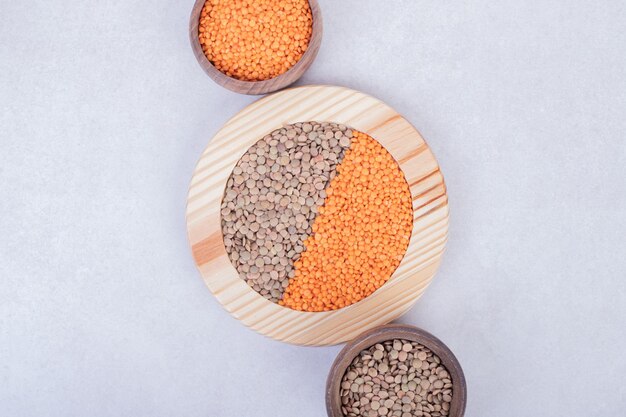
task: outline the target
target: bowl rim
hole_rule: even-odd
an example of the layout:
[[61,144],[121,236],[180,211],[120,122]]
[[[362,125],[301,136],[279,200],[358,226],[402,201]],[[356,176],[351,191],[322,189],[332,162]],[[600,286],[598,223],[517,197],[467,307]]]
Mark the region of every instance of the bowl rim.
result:
[[285,72],[271,79],[259,81],[249,81],[241,80],[228,76],[216,68],[205,55],[198,38],[199,22],[200,13],[207,0],[196,0],[192,9],[189,22],[189,37],[194,56],[205,73],[217,84],[232,91],[243,94],[258,95],[273,92],[286,87],[298,80],[311,65],[319,52],[323,31],[323,21],[320,7],[317,0],[308,0],[312,15],[312,31],[307,49],[297,62]]
[[442,363],[451,375],[453,393],[449,417],[463,417],[467,400],[467,389],[465,377],[459,362],[450,349],[439,339],[430,333],[420,328],[409,325],[392,323],[373,328],[365,332],[346,344],[336,357],[330,369],[327,379],[325,396],[327,413],[328,417],[344,417],[341,410],[340,387],[341,381],[349,365],[359,352],[381,342],[392,339],[404,339],[419,343],[423,345],[440,357]]

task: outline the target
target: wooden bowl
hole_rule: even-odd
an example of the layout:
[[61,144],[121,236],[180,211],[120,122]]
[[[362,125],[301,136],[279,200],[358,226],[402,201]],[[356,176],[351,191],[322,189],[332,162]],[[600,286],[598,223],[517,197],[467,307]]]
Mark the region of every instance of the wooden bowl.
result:
[[348,344],[341,350],[333,364],[327,379],[326,394],[326,401],[327,413],[329,417],[344,417],[341,408],[340,387],[342,378],[351,362],[361,351],[384,341],[394,339],[404,339],[419,343],[428,348],[439,357],[451,376],[452,384],[452,399],[449,417],[462,417],[465,411],[467,396],[467,388],[463,371],[457,359],[447,346],[440,340],[428,332],[413,326],[397,324],[391,324],[374,328],[362,334]]
[[[422,294],[432,279],[440,263],[447,237],[448,223],[448,199],[444,182],[436,160],[421,135],[408,121],[386,104],[361,92],[334,86],[307,86],[282,91],[265,97],[248,106],[235,116],[216,134],[203,153],[194,171],[189,190],[186,213],[188,236],[195,262],[209,289],[229,312],[243,323],[260,333],[280,341],[304,345],[329,345],[351,340],[365,330],[391,321],[406,312]],[[231,262],[224,246],[221,225],[220,207],[227,181],[237,162],[251,146],[268,133],[285,125],[304,121],[333,122],[342,124],[368,134],[380,142],[398,162],[409,184],[413,200],[414,220],[412,234],[405,256],[397,269],[387,282],[369,297],[342,309],[324,312],[304,312],[292,310],[269,301],[255,291],[240,277]]]
[[219,85],[237,93],[256,95],[277,91],[290,85],[300,78],[313,62],[318,53],[322,38],[323,28],[321,11],[317,0],[309,0],[312,16],[312,33],[308,48],[297,63],[284,73],[271,79],[262,81],[248,81],[240,80],[227,76],[216,68],[207,58],[199,42],[199,20],[201,12],[206,0],[196,0],[190,17],[189,34],[192,48],[195,56],[203,70]]

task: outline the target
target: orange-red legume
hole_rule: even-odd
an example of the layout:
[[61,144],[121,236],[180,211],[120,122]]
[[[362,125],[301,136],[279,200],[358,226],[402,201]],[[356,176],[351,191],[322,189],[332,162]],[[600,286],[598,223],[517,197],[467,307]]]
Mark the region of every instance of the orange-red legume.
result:
[[201,12],[199,27],[199,40],[205,54],[217,69],[230,77],[247,81],[257,81],[271,79],[287,71],[302,57],[308,46],[312,31],[312,14],[308,0],[207,0]]
[[313,234],[304,241],[306,249],[295,263],[295,272],[279,304],[301,311],[324,311],[338,309],[357,302],[371,294],[386,282],[398,266],[408,246],[413,222],[412,201],[408,184],[398,164],[379,142],[363,133],[355,132],[351,145],[338,169],[337,175],[331,182],[327,190],[327,197],[313,225]]

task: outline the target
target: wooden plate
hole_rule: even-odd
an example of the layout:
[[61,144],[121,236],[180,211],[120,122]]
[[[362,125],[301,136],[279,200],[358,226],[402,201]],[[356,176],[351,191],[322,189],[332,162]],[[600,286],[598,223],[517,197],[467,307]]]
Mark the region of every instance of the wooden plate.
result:
[[[417,130],[403,117],[383,102],[360,92],[337,86],[306,86],[282,91],[265,97],[248,106],[226,123],[207,146],[196,167],[191,182],[187,204],[187,222],[188,236],[195,262],[207,286],[229,312],[247,326],[262,334],[280,341],[304,345],[331,345],[350,340],[367,329],[387,323],[405,313],[422,294],[432,279],[440,263],[447,237],[448,223],[448,201],[444,180],[432,152]],[[221,229],[220,205],[227,180],[237,162],[250,146],[270,132],[285,125],[307,121],[325,121],[343,124],[370,135],[381,143],[399,163],[410,186],[413,200],[414,224],[412,235],[405,257],[388,282],[364,300],[342,309],[326,312],[301,312],[282,307],[265,299],[240,279],[225,250]]]

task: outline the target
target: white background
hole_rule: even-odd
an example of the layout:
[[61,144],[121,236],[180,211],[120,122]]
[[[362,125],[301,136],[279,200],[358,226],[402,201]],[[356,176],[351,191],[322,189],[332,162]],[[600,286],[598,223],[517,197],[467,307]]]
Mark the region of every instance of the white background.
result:
[[[197,158],[220,125],[254,99],[219,88],[202,72],[190,50],[186,29],[193,1],[0,0],[0,416],[325,416],[324,389],[327,372],[340,347],[304,348],[273,342],[245,328],[224,311],[201,282],[187,247],[184,211],[187,188]],[[401,321],[423,327],[443,339],[458,356],[468,378],[468,417],[580,416],[623,417],[626,413],[626,8],[624,1],[503,0],[431,1],[321,1],[325,34],[318,59],[298,84],[337,84],[364,91],[390,104],[417,126],[437,155],[449,188],[452,228],[441,271],[425,295]]]

